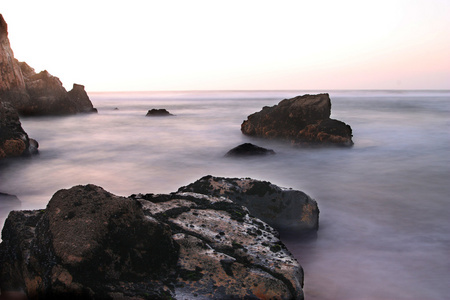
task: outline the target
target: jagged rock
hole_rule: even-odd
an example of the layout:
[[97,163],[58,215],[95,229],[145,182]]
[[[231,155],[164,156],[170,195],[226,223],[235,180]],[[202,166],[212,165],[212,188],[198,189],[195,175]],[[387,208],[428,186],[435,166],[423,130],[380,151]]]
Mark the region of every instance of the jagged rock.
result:
[[27,134],[22,127],[16,110],[9,103],[3,102],[0,98],[0,159],[7,157],[11,157],[37,153],[38,143],[34,140],[29,138]]
[[45,210],[11,212],[6,221],[2,234],[3,241],[0,245],[0,287],[2,292],[25,291],[30,299],[183,299],[195,297],[199,299],[259,299],[263,298],[292,299],[303,299],[303,269],[280,240],[277,232],[267,224],[249,215],[247,209],[226,198],[187,192],[172,193],[168,195],[138,194],[127,198],[115,196],[94,185],[87,185],[59,191],[53,196]]
[[248,119],[243,122],[241,126],[241,132],[247,135],[266,138],[288,140],[294,145],[322,145],[353,146],[351,127],[343,122],[334,119],[330,119],[331,109],[331,102],[328,94],[319,94],[317,95],[305,95],[283,100],[277,105],[270,107],[265,107],[260,111],[248,116]]
[[174,115],[170,113],[165,109],[152,109],[147,112],[146,116],[151,116],[149,117],[156,116],[172,116]]
[[33,69],[25,63],[17,61],[10,46],[8,37],[7,24],[0,13],[0,96],[4,102],[10,102],[17,111],[23,115],[59,115],[92,112],[96,111],[84,90],[84,86],[75,85],[73,90],[68,93],[62,85],[61,81],[57,77],[50,75],[47,71],[43,71],[37,74]]
[[256,180],[248,178],[243,179],[235,178],[214,177],[209,175],[200,179],[193,183],[179,189],[178,192],[191,192],[211,195],[217,197],[222,196],[248,208],[251,214],[272,226],[278,230],[286,230],[300,234],[310,234],[314,235],[318,229],[319,211],[317,202],[301,191],[281,188],[269,182]]
[[273,150],[260,147],[250,143],[244,143],[228,151],[224,156],[231,157],[254,156],[259,156],[263,155],[276,154]]

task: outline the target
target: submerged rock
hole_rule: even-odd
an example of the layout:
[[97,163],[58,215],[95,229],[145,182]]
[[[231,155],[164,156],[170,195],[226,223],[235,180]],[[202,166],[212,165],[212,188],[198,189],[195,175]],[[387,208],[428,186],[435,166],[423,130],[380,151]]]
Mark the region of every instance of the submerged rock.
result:
[[330,119],[331,111],[331,102],[328,94],[319,94],[317,95],[310,95],[298,96],[294,98],[282,100],[279,104],[271,107],[265,107],[260,111],[248,116],[248,119],[243,122],[241,126],[242,133],[246,135],[274,139],[288,140],[294,145],[320,145],[353,146],[352,131],[350,126],[338,120]]
[[3,207],[12,207],[19,206],[21,205],[21,201],[17,198],[17,196],[4,193],[0,192],[0,205]]
[[266,223],[250,215],[246,208],[226,198],[189,192],[179,192],[166,195],[133,195],[127,198],[116,196],[93,184],[57,191],[45,210],[11,212],[6,221],[2,234],[3,241],[0,245],[0,287],[2,292],[25,291],[29,299],[183,299],[195,297],[199,299],[303,299],[303,269],[280,240],[277,232]]
[[149,117],[156,116],[172,116],[174,115],[170,113],[165,109],[152,109],[147,112],[146,116],[151,116]]
[[60,115],[91,112],[96,112],[82,85],[74,85],[73,91],[67,92],[58,78],[45,71],[38,73],[24,62],[20,62],[14,58],[14,55],[9,43],[7,25],[0,13],[0,96],[4,102],[9,102],[21,115]]
[[248,208],[251,214],[272,226],[278,230],[287,230],[302,235],[313,235],[317,232],[319,224],[319,211],[317,202],[301,191],[281,188],[269,182],[252,179],[214,177],[209,175],[200,179],[193,183],[179,189],[178,192],[192,192],[215,196],[216,197],[225,197],[235,202]]
[[232,149],[225,154],[225,156],[230,157],[254,156],[259,156],[263,155],[276,154],[273,150],[260,147],[250,143],[244,143]]

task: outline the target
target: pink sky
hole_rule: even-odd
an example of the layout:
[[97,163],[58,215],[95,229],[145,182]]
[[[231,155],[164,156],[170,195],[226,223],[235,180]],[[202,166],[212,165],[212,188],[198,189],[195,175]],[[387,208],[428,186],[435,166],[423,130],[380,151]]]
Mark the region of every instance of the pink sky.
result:
[[73,83],[85,84],[87,91],[218,90],[325,89],[450,89],[450,1],[442,0],[318,1],[167,1],[68,1],[2,0],[1,12],[9,26],[9,37],[16,58],[29,64],[38,71],[46,69],[52,74],[60,78],[66,88],[70,89]]

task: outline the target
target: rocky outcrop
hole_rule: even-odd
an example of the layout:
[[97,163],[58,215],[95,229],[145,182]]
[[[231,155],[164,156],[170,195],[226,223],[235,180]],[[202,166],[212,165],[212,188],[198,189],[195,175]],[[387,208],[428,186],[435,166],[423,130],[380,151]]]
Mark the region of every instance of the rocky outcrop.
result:
[[159,117],[162,116],[172,116],[174,115],[170,113],[165,109],[152,109],[147,112],[146,116],[152,117],[155,116]]
[[7,157],[12,157],[37,153],[38,143],[34,140],[29,138],[27,134],[22,127],[17,112],[9,103],[3,102],[0,98],[0,159]]
[[303,270],[280,240],[276,231],[266,223],[250,215],[247,209],[227,198],[189,192],[178,192],[167,195],[139,194],[127,198],[116,196],[95,185],[86,185],[58,191],[51,199],[45,210],[11,212],[6,221],[2,234],[3,241],[0,245],[0,286],[2,293],[25,292],[29,299],[188,299],[193,297],[199,299],[303,299]]
[[179,189],[178,192],[191,192],[209,195],[216,197],[225,197],[240,205],[247,207],[251,214],[272,226],[278,230],[294,232],[300,235],[313,235],[317,232],[319,224],[319,211],[317,202],[301,191],[282,188],[268,182],[247,178],[232,178],[214,177],[209,175],[200,179],[193,183]]
[[91,102],[85,91],[83,86],[75,85],[73,91],[67,92],[58,78],[51,75],[45,70],[37,74],[33,69],[25,63],[17,61],[10,46],[8,37],[7,24],[0,13],[0,73],[1,77],[0,84],[0,96],[4,102],[8,102],[23,115],[60,115],[90,112],[95,112]]
[[256,156],[260,156],[276,154],[273,150],[260,147],[250,143],[244,143],[228,151],[225,155],[227,157],[239,157]]
[[248,116],[248,119],[243,122],[241,126],[241,131],[246,135],[274,139],[288,140],[294,145],[299,145],[303,146],[308,145],[320,145],[353,146],[351,127],[343,122],[334,119],[330,119],[331,111],[331,102],[328,94],[319,94],[317,95],[305,95],[283,100],[277,105],[270,107],[264,107],[261,111]]

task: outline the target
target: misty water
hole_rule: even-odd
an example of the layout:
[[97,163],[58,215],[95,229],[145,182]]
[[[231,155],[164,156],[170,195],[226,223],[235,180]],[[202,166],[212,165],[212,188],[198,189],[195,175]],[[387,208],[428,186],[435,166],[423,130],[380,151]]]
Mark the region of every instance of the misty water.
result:
[[[307,93],[307,91],[261,92],[93,93],[89,96],[100,113],[65,117],[22,118],[22,125],[29,135],[40,142],[40,155],[0,162],[0,192],[18,195],[22,206],[1,206],[1,225],[10,209],[43,209],[57,190],[80,184],[94,183],[115,194],[126,196],[136,193],[169,193],[206,175],[233,177],[248,177],[269,181],[280,186],[304,191],[318,202],[320,210],[320,227],[317,240],[303,240],[288,233],[282,234],[282,239],[304,268],[306,299],[446,299],[450,293],[450,91],[331,91],[332,118],[341,120],[352,126],[355,145],[351,148],[313,149],[294,148],[285,143],[250,138],[241,134],[240,125],[247,116],[263,107],[277,104],[280,100]],[[246,159],[235,159],[222,157],[229,150],[245,141],[274,150],[276,155]],[[150,108],[166,108],[174,117],[156,118],[144,117]]]

